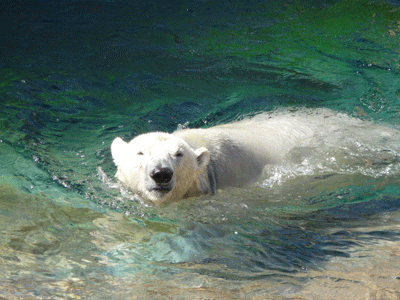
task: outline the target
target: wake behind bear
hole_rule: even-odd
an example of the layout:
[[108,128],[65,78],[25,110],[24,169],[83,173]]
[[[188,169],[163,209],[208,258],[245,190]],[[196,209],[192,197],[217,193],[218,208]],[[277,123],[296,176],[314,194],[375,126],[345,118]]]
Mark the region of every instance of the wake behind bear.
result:
[[217,190],[227,187],[242,187],[260,179],[265,167],[274,164],[280,164],[288,159],[287,155],[294,147],[314,147],[333,134],[339,135],[339,139],[346,139],[346,130],[351,127],[362,133],[360,137],[368,140],[370,136],[379,136],[384,139],[395,134],[398,138],[398,131],[390,129],[325,109],[292,111],[286,110],[260,114],[254,117],[229,124],[221,125],[205,129],[187,129],[175,131],[171,134],[162,132],[154,132],[140,135],[127,143],[117,136],[111,146],[111,151],[117,170],[116,177],[125,184],[140,197],[158,203],[206,194],[214,194]]

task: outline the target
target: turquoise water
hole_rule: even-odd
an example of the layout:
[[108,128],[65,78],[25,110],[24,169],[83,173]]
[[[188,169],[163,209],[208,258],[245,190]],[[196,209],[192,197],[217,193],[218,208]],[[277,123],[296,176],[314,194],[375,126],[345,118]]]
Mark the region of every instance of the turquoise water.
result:
[[[400,6],[392,1],[185,1],[140,3],[132,1],[37,1],[4,2],[0,11],[0,154],[1,171],[0,176],[0,295],[5,298],[164,299],[198,298],[231,299],[333,299],[400,298],[399,270],[400,144],[398,137],[378,138],[380,132],[399,129],[400,105]],[[179,127],[207,127],[278,109],[295,111],[294,107],[311,109],[326,108],[359,118],[372,125],[352,126],[346,123],[320,130],[325,142],[321,147],[299,149],[291,153],[298,162],[271,167],[265,180],[242,190],[230,190],[157,207],[141,202],[117,183],[109,145],[117,135],[129,140],[138,134],[156,130],[171,132]]]

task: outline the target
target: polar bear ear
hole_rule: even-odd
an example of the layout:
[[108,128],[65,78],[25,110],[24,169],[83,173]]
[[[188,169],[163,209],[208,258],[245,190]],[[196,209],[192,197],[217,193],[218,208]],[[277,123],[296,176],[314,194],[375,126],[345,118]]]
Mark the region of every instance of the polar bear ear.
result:
[[111,145],[111,152],[114,162],[117,166],[123,165],[126,156],[127,150],[127,146],[128,144],[119,137],[118,137],[114,139]]
[[196,161],[199,168],[203,168],[203,167],[207,166],[210,160],[210,155],[209,150],[204,147],[200,147],[202,148],[199,148],[194,151],[196,155]]

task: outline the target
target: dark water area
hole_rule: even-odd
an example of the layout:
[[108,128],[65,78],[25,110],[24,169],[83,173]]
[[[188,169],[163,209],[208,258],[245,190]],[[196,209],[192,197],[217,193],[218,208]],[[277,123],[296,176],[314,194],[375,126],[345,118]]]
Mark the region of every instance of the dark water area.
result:
[[[400,5],[394,1],[155,1],[99,0],[9,1],[0,1],[0,297],[7,299],[205,299],[399,299],[400,143],[399,135],[400,101]],[[362,125],[350,119],[340,124],[328,123],[318,131],[323,142],[307,148],[299,147],[290,153],[293,162],[271,167],[264,181],[242,189],[233,189],[159,206],[144,203],[117,182],[110,150],[111,141],[118,135],[128,141],[139,134],[151,131],[171,132],[179,128],[205,128],[276,110],[296,112],[303,110],[327,109],[363,120]]]

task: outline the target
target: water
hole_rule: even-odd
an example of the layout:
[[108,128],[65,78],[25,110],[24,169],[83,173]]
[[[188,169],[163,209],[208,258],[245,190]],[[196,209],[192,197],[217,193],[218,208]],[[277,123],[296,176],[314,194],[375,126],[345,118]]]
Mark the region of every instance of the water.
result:
[[[1,3],[0,62],[0,216],[0,296],[9,299],[61,299],[66,298],[117,299],[400,299],[399,246],[400,221],[399,159],[400,143],[395,130],[399,129],[399,5],[393,1],[202,1],[137,3],[132,1],[39,1]],[[207,127],[278,109],[295,113],[305,109],[328,109],[363,119],[362,125],[347,118],[320,128],[320,143],[296,148],[282,165],[268,168],[262,181],[246,188],[221,191],[214,196],[206,196],[156,207],[141,202],[115,180],[109,146],[115,136],[128,140],[138,134],[155,130],[171,132],[179,127]]]

